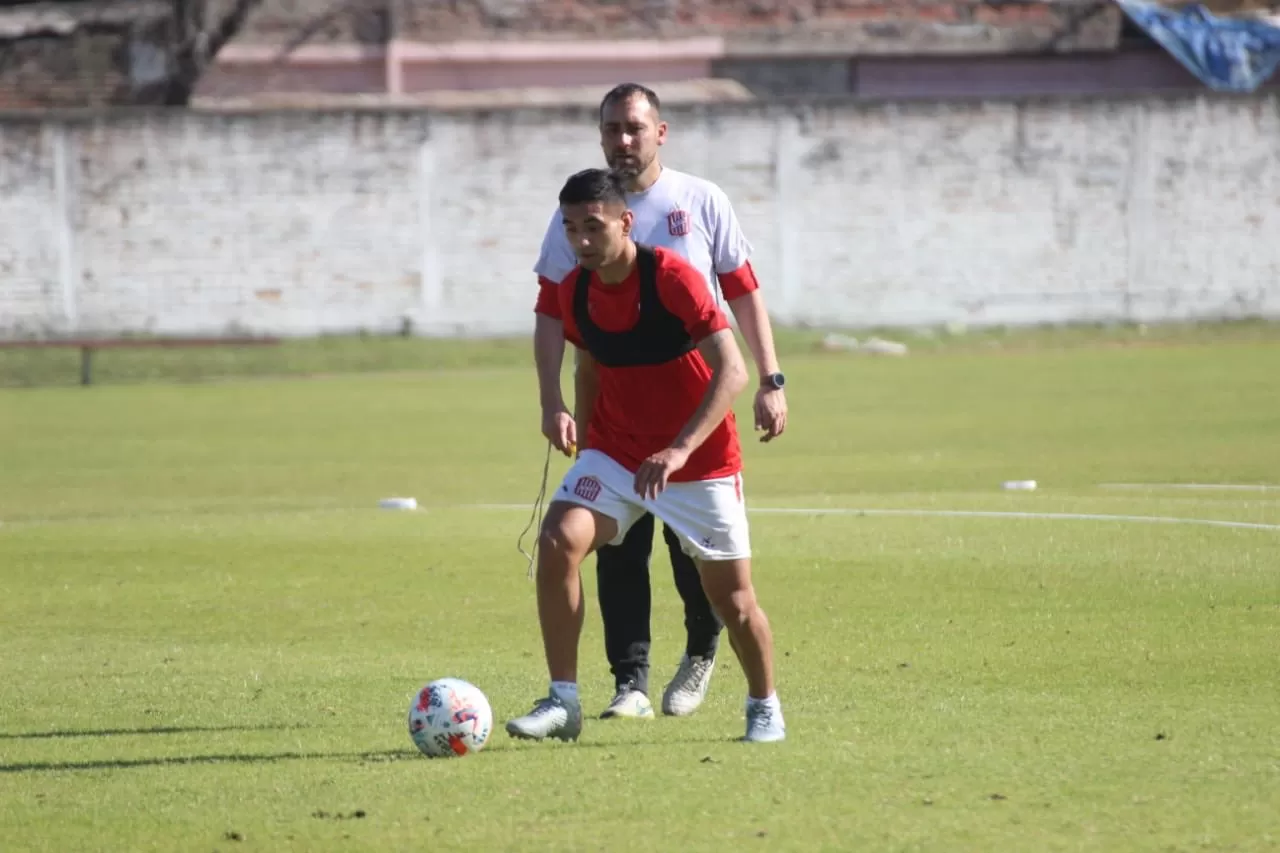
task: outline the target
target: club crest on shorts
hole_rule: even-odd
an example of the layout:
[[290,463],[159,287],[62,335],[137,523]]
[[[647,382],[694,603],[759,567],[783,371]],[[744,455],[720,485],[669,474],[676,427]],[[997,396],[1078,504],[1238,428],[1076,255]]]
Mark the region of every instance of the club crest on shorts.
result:
[[583,476],[578,479],[574,487],[574,494],[583,499],[590,502],[594,502],[598,497],[601,491],[602,486],[599,480],[593,476]]
[[668,228],[670,236],[684,236],[688,235],[691,229],[691,219],[689,213],[680,209],[675,209],[667,215]]

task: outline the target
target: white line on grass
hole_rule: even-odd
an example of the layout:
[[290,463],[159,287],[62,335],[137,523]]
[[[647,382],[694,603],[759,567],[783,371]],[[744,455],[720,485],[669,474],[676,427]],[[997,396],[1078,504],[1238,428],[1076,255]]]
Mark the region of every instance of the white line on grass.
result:
[[[1280,524],[1275,524],[1222,520],[1156,516],[1074,513],[905,509],[818,508],[749,507],[748,512],[760,514],[800,515],[885,516],[907,516],[1016,519],[1041,520],[1067,520],[1195,525],[1257,530],[1280,531]],[[463,509],[514,510],[531,511],[532,506],[517,504],[472,504],[459,506]]]
[[[961,510],[888,509],[839,507],[812,508],[765,507],[749,507],[748,511],[754,514],[813,516],[829,515],[846,516],[896,516],[1047,520],[1066,520],[1203,526],[1280,532],[1280,524],[1180,517],[1108,514]],[[74,523],[117,522],[123,520],[138,520],[138,516],[124,515],[118,516],[105,515],[52,518],[34,518],[0,521],[0,526],[10,528]],[[435,510],[492,510],[532,512],[532,506],[528,504],[498,503],[476,503],[470,504],[420,505],[416,512],[427,512]],[[356,507],[346,506],[275,508],[251,513],[257,517],[295,514],[342,513],[352,511]],[[248,514],[241,511],[209,511],[187,514],[175,512],[152,514],[148,519],[189,517],[194,519],[224,517],[243,517]]]
[[1280,491],[1280,485],[1256,484],[1214,484],[1192,483],[1152,483],[1148,484],[1134,483],[1101,483],[1098,488],[1111,489],[1140,490],[1171,489],[1213,491]]

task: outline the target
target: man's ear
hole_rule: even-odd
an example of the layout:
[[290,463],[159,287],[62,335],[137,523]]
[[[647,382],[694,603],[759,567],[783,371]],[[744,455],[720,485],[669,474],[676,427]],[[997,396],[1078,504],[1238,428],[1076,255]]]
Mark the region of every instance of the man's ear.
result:
[[634,221],[634,213],[629,209],[623,212],[620,218],[622,223],[622,232],[624,236],[629,236],[632,230]]

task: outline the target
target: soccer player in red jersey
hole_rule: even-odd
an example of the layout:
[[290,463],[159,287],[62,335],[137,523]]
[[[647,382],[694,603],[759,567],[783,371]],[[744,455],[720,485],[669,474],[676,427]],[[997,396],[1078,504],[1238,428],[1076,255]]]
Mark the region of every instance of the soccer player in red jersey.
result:
[[[526,715],[508,721],[507,732],[521,738],[575,740],[582,730],[582,714],[577,685],[577,657],[584,612],[580,565],[597,548],[620,542],[639,517],[651,512],[675,532],[684,551],[695,559],[706,595],[725,624],[748,681],[746,741],[784,740],[785,726],[773,679],[771,630],[752,587],[749,534],[743,491],[741,449],[731,403],[749,381],[746,367],[724,313],[713,301],[703,275],[675,251],[638,244],[630,237],[633,219],[620,178],[607,170],[589,169],[571,176],[559,195],[564,227],[579,263],[553,291],[542,290],[536,310],[563,322],[564,337],[581,351],[578,370],[591,372],[598,388],[590,412],[579,411],[576,419],[587,427],[580,453],[551,500],[540,534],[537,573],[538,610],[551,682],[549,693]],[[553,422],[551,442],[564,453],[572,453],[576,426],[563,401],[558,371],[538,371],[544,418]]]
[[[751,259],[754,251],[725,192],[712,181],[669,167],[659,155],[669,136],[657,93],[642,85],[624,82],[607,92],[600,103],[598,131],[605,162],[623,181],[633,219],[631,237],[639,243],[678,252],[702,273],[713,300],[735,318],[760,379],[754,402],[755,426],[762,431],[761,441],[772,441],[785,431],[788,417],[784,375],[779,366],[766,304]],[[599,716],[606,719],[652,719],[656,702],[650,702],[651,603],[650,566],[656,524],[648,512],[635,523],[620,544],[603,547],[595,554],[598,601],[606,656],[615,682],[615,694]],[[703,591],[698,570],[671,529],[662,524],[662,539],[670,559],[675,586],[682,603],[686,637],[678,666],[661,692],[661,711],[669,716],[694,714],[704,701],[714,674],[722,624]],[[534,270],[541,288],[553,291],[577,264],[558,204],[551,214]],[[558,371],[563,361],[564,333],[561,321],[538,312],[535,325],[535,342],[544,337],[548,343],[535,351]],[[572,406],[589,408],[595,391],[588,376],[576,375]]]

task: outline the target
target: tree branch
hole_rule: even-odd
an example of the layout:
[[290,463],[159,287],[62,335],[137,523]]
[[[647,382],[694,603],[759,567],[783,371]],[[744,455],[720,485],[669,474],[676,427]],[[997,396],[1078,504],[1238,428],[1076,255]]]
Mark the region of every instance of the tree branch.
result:
[[165,105],[180,106],[188,104],[199,80],[218,53],[244,26],[251,13],[263,0],[235,0],[230,10],[221,16],[212,28],[207,28],[207,0],[174,0],[174,14],[178,29],[178,43],[174,52],[175,71],[165,88],[163,99]]
[[224,15],[213,30],[201,33],[203,44],[203,64],[207,64],[243,27],[253,9],[261,4],[262,0],[235,0],[233,7],[228,13]]
[[277,66],[284,62],[294,51],[308,42],[318,33],[337,19],[342,14],[353,11],[357,6],[361,5],[362,0],[338,0],[325,12],[314,17],[304,26],[287,42],[281,48],[272,61],[272,66]]

